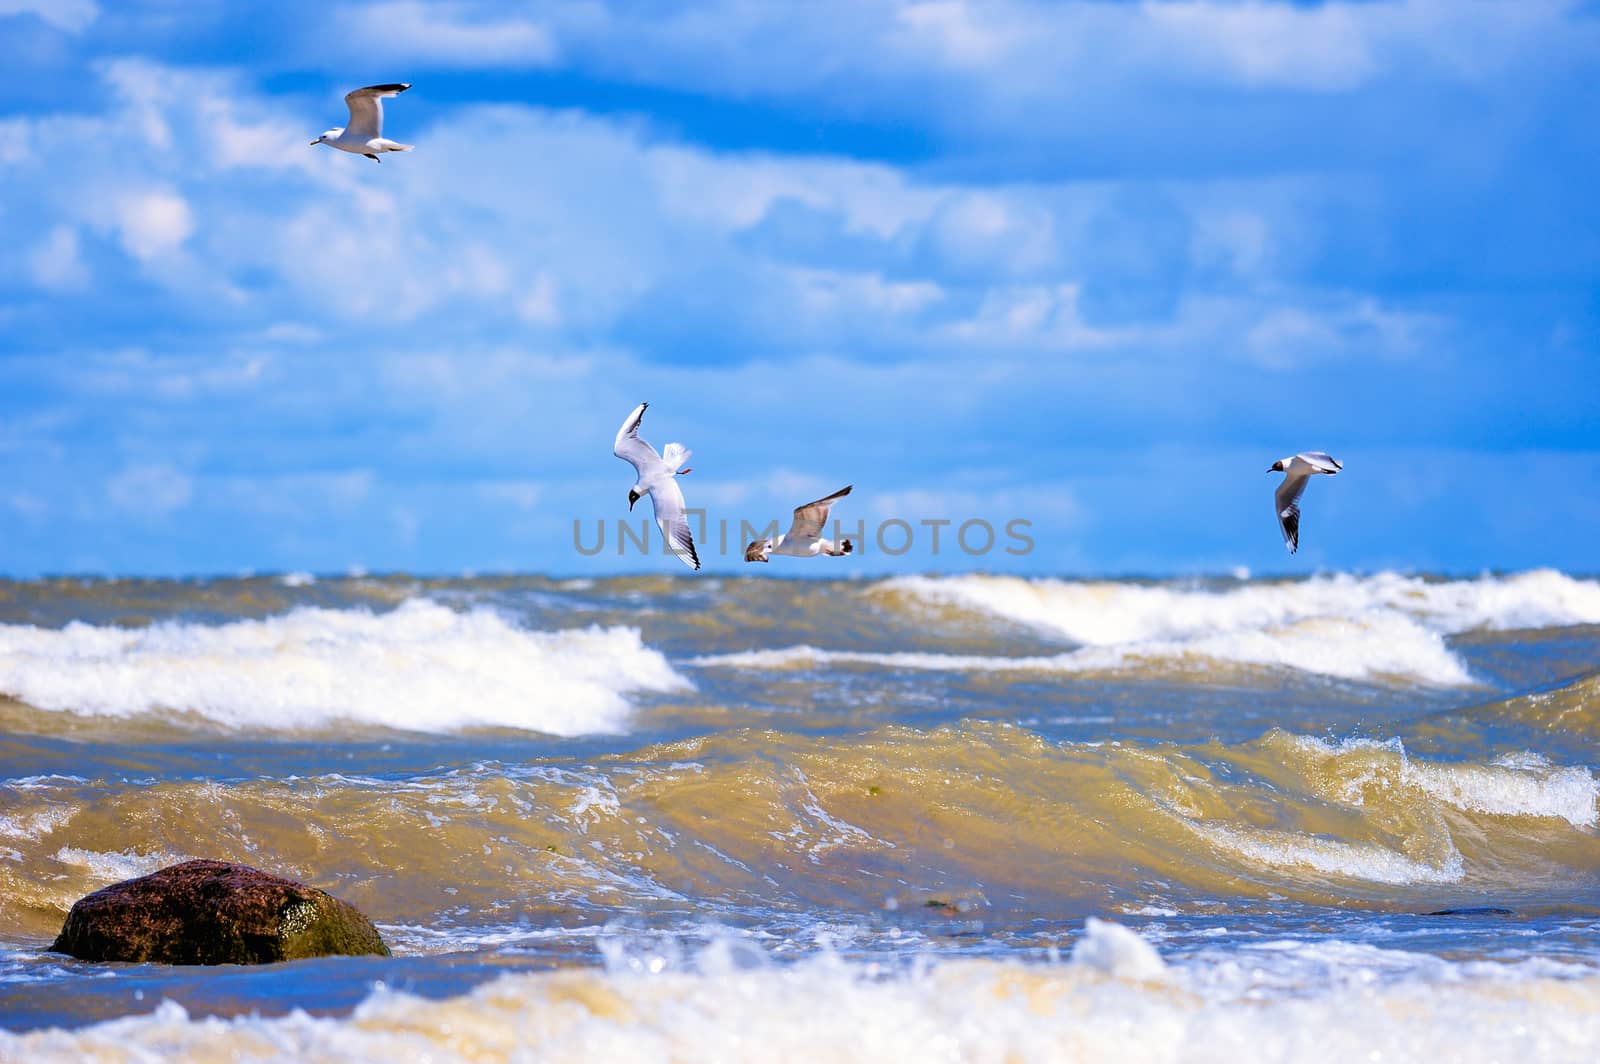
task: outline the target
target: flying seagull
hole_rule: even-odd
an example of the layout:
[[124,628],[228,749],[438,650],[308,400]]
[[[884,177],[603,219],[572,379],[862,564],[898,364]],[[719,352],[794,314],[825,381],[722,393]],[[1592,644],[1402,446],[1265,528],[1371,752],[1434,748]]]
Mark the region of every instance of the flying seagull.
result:
[[385,139],[382,135],[383,110],[381,100],[394,97],[410,88],[410,83],[392,83],[361,88],[352,91],[345,96],[350,115],[348,127],[334,127],[323,134],[310,145],[325,144],[343,151],[365,156],[379,163],[379,153],[411,151],[414,146]]
[[1312,474],[1335,475],[1342,469],[1342,462],[1323,452],[1305,452],[1275,462],[1268,471],[1281,471],[1286,475],[1275,492],[1275,506],[1281,530],[1290,554],[1297,552],[1300,517],[1298,502]]
[[835,557],[850,554],[855,547],[849,539],[843,539],[837,544],[821,536],[833,503],[849,494],[852,489],[853,484],[821,499],[802,505],[794,510],[792,523],[788,532],[774,540],[770,538],[754,541],[747,547],[744,557],[747,562],[768,562],[772,554],[800,557],[814,557],[820,553]]
[[641,403],[629,414],[616,435],[613,453],[631,464],[637,472],[637,480],[628,496],[630,512],[638,500],[647,494],[651,497],[656,522],[670,550],[694,570],[701,568],[688,522],[684,496],[675,479],[692,471],[681,467],[691,458],[691,452],[678,443],[668,443],[661,455],[637,434],[648,403]]

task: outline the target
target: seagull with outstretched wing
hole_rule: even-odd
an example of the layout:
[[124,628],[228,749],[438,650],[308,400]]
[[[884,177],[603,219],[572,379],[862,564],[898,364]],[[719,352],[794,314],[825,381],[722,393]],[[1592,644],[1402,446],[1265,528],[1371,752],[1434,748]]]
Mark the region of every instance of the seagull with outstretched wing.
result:
[[1335,475],[1342,469],[1342,462],[1323,452],[1304,452],[1275,462],[1267,472],[1283,472],[1286,476],[1275,491],[1275,506],[1280,527],[1290,554],[1297,552],[1300,519],[1299,500],[1313,474]]
[[683,467],[692,454],[679,443],[668,443],[661,455],[637,434],[649,403],[641,403],[629,414],[616,435],[613,453],[631,464],[636,469],[637,479],[628,496],[630,512],[638,500],[647,494],[651,498],[656,522],[670,551],[696,571],[701,567],[687,518],[685,498],[675,478],[692,471]]
[[310,145],[325,144],[346,152],[363,155],[379,163],[379,153],[412,151],[414,146],[385,139],[382,135],[383,110],[381,101],[386,98],[393,98],[411,87],[409,83],[392,83],[364,87],[352,91],[344,97],[350,114],[348,127],[336,127],[327,131]]
[[774,539],[770,538],[751,542],[745,552],[745,561],[750,562],[768,562],[772,554],[800,557],[812,557],[822,554],[836,557],[850,554],[855,547],[849,539],[842,539],[838,544],[821,536],[834,503],[851,493],[853,484],[828,496],[800,506],[794,510],[792,523],[788,532]]

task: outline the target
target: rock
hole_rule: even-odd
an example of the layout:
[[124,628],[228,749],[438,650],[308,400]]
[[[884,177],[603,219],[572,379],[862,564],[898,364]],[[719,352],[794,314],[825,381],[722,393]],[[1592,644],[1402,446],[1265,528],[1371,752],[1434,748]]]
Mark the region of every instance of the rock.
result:
[[51,950],[87,960],[199,964],[257,964],[329,955],[390,954],[374,926],[362,913],[325,892],[239,864],[209,860],[193,860],[109,886],[84,897],[73,906]]

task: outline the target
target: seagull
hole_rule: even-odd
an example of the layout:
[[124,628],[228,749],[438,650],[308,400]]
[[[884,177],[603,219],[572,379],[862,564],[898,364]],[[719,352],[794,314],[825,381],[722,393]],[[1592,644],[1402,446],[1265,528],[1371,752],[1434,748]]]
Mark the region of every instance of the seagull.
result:
[[1343,463],[1323,452],[1305,452],[1275,462],[1267,472],[1281,471],[1286,475],[1275,492],[1275,506],[1281,530],[1290,554],[1297,552],[1300,515],[1298,502],[1312,474],[1335,475],[1342,469]]
[[382,138],[383,109],[381,99],[394,97],[410,88],[410,83],[393,83],[359,88],[345,95],[350,115],[348,127],[329,129],[310,145],[325,144],[343,151],[366,156],[376,162],[380,162],[378,153],[411,151],[414,146]]
[[638,500],[647,494],[651,497],[656,522],[671,552],[696,571],[701,567],[688,523],[684,496],[675,478],[692,471],[681,467],[691,458],[691,452],[678,443],[667,443],[661,456],[637,435],[648,403],[641,403],[629,414],[616,435],[613,453],[631,464],[637,472],[637,480],[628,496],[630,512]]
[[772,554],[800,557],[814,557],[820,553],[836,557],[850,554],[855,547],[849,539],[843,539],[838,544],[821,537],[833,503],[851,493],[853,484],[823,498],[797,507],[793,512],[793,520],[788,532],[774,540],[770,538],[750,543],[744,554],[746,562],[768,562]]

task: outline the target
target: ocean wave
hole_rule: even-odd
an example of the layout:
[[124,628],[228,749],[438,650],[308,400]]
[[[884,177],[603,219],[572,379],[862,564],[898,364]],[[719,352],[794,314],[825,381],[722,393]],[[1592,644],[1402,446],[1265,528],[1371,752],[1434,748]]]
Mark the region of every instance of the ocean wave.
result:
[[[665,954],[642,966],[505,974],[462,995],[436,1000],[380,985],[350,1016],[196,1016],[169,999],[149,1013],[78,1028],[0,1034],[0,1057],[38,1062],[158,1057],[252,1061],[309,1060],[685,1059],[690,1060],[1178,1060],[1205,1059],[1328,1061],[1387,1059],[1589,1061],[1600,1034],[1600,979],[1470,974],[1453,965],[1437,979],[1361,980],[1281,994],[1221,997],[1188,989],[1204,974],[1179,970],[1175,985],[1140,974],[1166,974],[1153,950],[1131,976],[1097,963],[1097,949],[1054,964],[948,959],[885,976],[876,964],[853,964],[829,955],[790,966],[765,963],[758,946],[710,946],[685,966]],[[1261,965],[1259,955],[1217,960],[1215,967]]]
[[1590,674],[1548,690],[1540,691],[1470,709],[1459,715],[1466,720],[1516,724],[1536,730],[1572,737],[1583,736],[1600,740],[1600,674]]
[[1352,843],[1318,837],[1309,833],[1191,822],[1191,829],[1211,844],[1249,862],[1285,870],[1305,869],[1330,878],[1393,885],[1448,884],[1460,882],[1465,876],[1465,866],[1460,854],[1451,848],[1444,860],[1437,864],[1411,858],[1393,849],[1373,843]]
[[[1399,742],[1335,741],[1277,730],[1245,743],[1053,742],[1020,726],[973,723],[928,729],[892,725],[848,737],[776,731],[734,731],[651,744],[589,764],[547,765],[497,761],[400,777],[325,774],[287,779],[175,780],[109,790],[99,779],[44,791],[0,787],[9,827],[0,844],[17,855],[0,863],[0,933],[54,933],[71,902],[88,891],[193,854],[237,860],[331,889],[384,924],[472,926],[602,913],[686,902],[736,908],[756,898],[772,909],[918,912],[931,899],[968,899],[981,910],[1110,909],[1221,899],[1245,905],[1265,899],[1426,912],[1471,897],[1516,906],[1582,896],[1600,871],[1594,836],[1600,787],[1587,767],[1555,765],[1530,755],[1461,762],[1412,755]],[[506,910],[507,882],[516,883],[517,907]],[[350,838],[383,839],[381,847],[350,846]]]
[[1305,775],[1330,799],[1352,805],[1364,805],[1369,793],[1376,792],[1386,799],[1408,788],[1459,810],[1496,816],[1558,818],[1577,828],[1592,827],[1600,818],[1600,785],[1587,767],[1555,767],[1536,754],[1502,758],[1491,764],[1428,762],[1410,758],[1400,740],[1351,739],[1337,742],[1276,732],[1263,742],[1299,765]]
[[1473,678],[1438,635],[1403,617],[1382,615],[1357,620],[1310,618],[1274,630],[1226,632],[1189,640],[1148,640],[1116,645],[1089,645],[1056,655],[1017,656],[906,652],[833,651],[806,645],[697,657],[688,663],[695,666],[761,669],[788,669],[830,664],[863,665],[909,670],[972,672],[1009,672],[1116,673],[1134,670],[1208,674],[1218,662],[1242,666],[1291,669],[1351,680],[1405,679],[1446,686],[1470,684]]
[[311,729],[338,721],[422,731],[499,726],[566,735],[625,731],[632,713],[629,692],[667,692],[689,686],[660,653],[644,645],[637,629],[620,627],[546,631],[523,631],[492,610],[457,612],[427,600],[413,599],[386,613],[306,607],[275,617],[214,625],[169,622],[138,629],[73,623],[59,629],[0,624],[0,692],[40,710],[121,718],[164,713],[190,714],[215,724],[239,729]]
[[[1361,578],[1345,574],[1211,589],[1161,584],[981,576],[893,578],[875,586],[873,593],[919,612],[945,607],[974,611],[1048,632],[1089,648],[1116,650],[1127,663],[1197,659],[1285,668],[1350,679],[1398,677],[1444,686],[1471,684],[1471,673],[1445,643],[1446,636],[1479,629],[1510,630],[1600,622],[1600,582],[1576,579],[1549,569],[1511,575],[1439,581],[1387,572]],[[1106,667],[1099,655],[1055,658],[1071,666]]]

